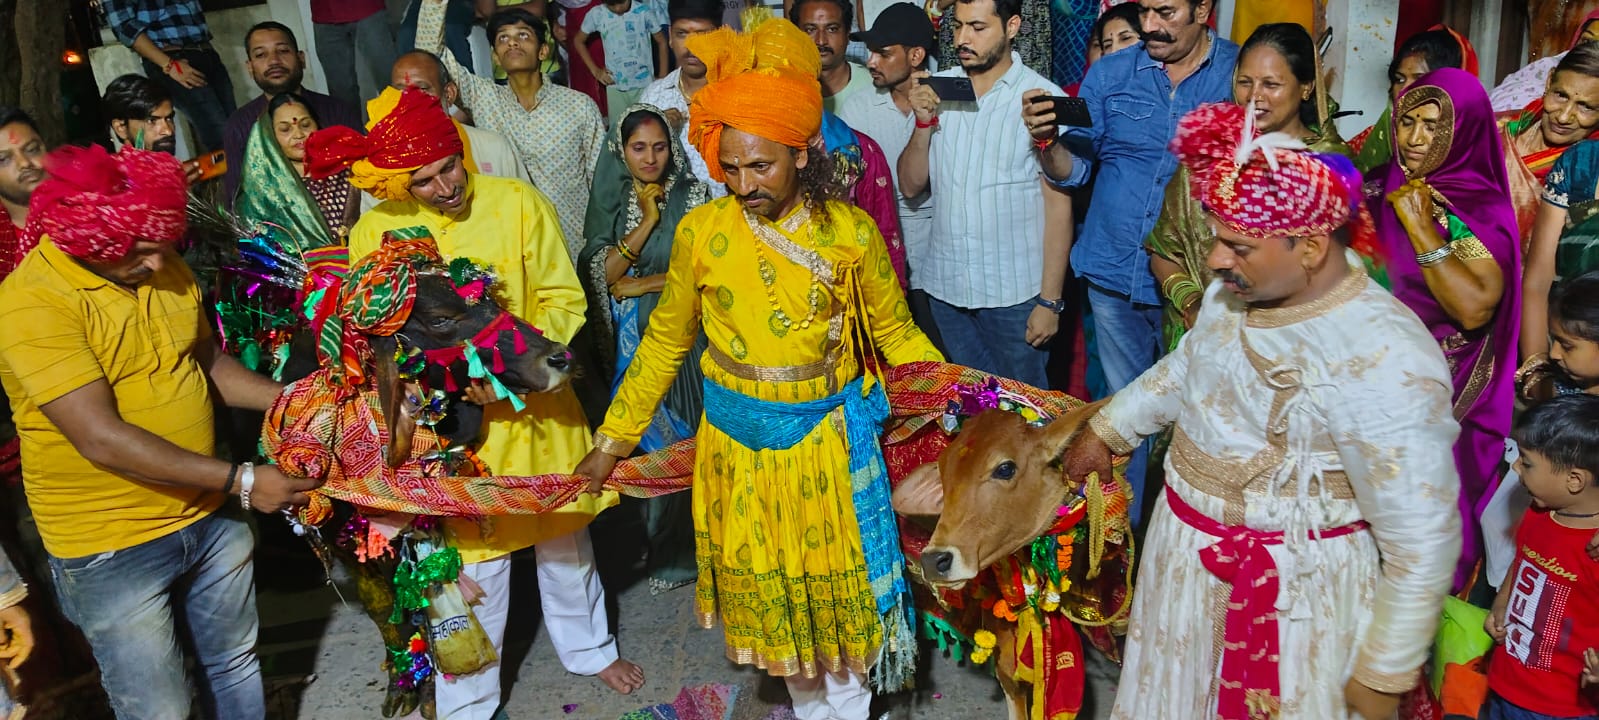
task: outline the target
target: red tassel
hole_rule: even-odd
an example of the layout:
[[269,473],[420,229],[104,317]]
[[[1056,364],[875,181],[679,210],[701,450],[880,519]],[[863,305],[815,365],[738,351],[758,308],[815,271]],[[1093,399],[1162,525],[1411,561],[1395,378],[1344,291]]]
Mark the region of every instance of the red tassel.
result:
[[495,346],[492,351],[492,372],[496,374],[504,373],[505,368],[502,352],[498,346]]
[[519,356],[527,351],[527,345],[521,330],[513,325],[511,331],[513,334],[513,348]]
[[445,390],[452,393],[460,390],[454,379],[453,373],[449,372],[447,368],[444,374],[445,380]]

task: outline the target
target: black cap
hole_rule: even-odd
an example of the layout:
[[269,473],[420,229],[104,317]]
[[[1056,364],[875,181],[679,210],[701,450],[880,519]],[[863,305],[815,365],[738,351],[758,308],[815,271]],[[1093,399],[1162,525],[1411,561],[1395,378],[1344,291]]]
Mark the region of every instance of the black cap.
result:
[[909,2],[898,2],[888,6],[879,13],[870,29],[850,34],[850,40],[864,43],[870,48],[882,48],[895,45],[910,47],[921,47],[932,53],[935,49],[935,30],[924,8]]

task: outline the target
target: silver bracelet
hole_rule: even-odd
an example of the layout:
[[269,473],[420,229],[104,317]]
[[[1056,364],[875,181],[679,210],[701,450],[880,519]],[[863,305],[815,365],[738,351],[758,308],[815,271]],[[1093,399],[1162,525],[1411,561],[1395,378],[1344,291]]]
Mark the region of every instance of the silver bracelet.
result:
[[1418,264],[1424,267],[1431,266],[1439,263],[1454,254],[1453,247],[1447,243],[1437,249],[1416,255],[1416,260]]
[[251,500],[250,499],[255,479],[254,472],[254,467],[252,463],[247,462],[241,464],[239,472],[240,478],[240,502],[244,510],[248,511],[252,510]]

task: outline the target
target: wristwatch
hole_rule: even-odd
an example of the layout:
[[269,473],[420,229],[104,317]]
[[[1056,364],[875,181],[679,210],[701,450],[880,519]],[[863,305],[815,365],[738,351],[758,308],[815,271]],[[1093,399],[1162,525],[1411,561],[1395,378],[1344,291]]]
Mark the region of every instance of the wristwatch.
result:
[[1035,304],[1045,308],[1058,315],[1062,313],[1065,309],[1064,298],[1057,300],[1050,300],[1046,299],[1041,296],[1037,296],[1034,300]]

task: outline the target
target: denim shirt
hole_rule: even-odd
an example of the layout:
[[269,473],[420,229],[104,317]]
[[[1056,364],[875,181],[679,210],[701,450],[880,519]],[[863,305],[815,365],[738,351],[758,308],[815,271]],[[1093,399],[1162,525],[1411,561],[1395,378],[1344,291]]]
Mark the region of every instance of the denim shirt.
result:
[[1160,301],[1143,242],[1153,228],[1161,210],[1165,188],[1176,169],[1178,159],[1167,149],[1180,119],[1201,104],[1228,101],[1232,98],[1232,79],[1239,52],[1238,45],[1212,34],[1209,54],[1199,69],[1174,89],[1162,63],[1149,57],[1141,43],[1103,58],[1090,68],[1080,90],[1094,124],[1092,128],[1070,128],[1065,139],[1074,159],[1072,176],[1052,183],[1067,188],[1085,185],[1097,165],[1098,172],[1082,233],[1072,250],[1070,260],[1075,274],[1107,290],[1129,296],[1137,304],[1158,305]]

